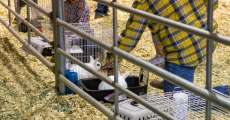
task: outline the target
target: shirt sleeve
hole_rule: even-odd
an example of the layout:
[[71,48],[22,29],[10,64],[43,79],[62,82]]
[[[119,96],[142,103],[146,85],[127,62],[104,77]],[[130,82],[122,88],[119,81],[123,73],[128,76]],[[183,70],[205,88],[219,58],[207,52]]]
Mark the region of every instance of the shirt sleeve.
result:
[[[148,21],[147,19],[143,17],[138,15],[130,14],[130,16],[127,23],[126,22],[126,27],[121,34],[121,38],[118,43],[118,48],[119,48],[128,52],[132,51],[135,47],[140,39],[140,38],[144,31],[147,25]],[[132,7],[136,9],[148,12],[149,10],[149,4],[145,1],[147,0],[137,0],[133,3]]]

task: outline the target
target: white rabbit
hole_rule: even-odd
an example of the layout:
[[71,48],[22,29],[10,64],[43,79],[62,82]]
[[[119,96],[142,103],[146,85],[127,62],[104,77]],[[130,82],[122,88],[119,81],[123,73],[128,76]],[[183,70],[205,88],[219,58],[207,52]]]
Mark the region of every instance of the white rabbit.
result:
[[[78,73],[79,79],[94,78],[95,78],[95,76],[83,68],[76,64],[71,64],[69,68],[71,70]],[[98,58],[96,59],[94,59],[91,55],[90,57],[90,61],[89,63],[85,63],[87,66],[97,71],[99,71],[101,67],[101,63],[100,63]]]
[[[125,80],[128,76],[129,74],[130,73],[123,74],[125,75],[120,75],[120,73],[117,75],[119,76],[118,79],[118,84],[125,88],[127,88],[127,84]],[[113,87],[106,83],[106,82],[103,81],[99,84],[98,89],[99,90],[110,90],[115,89]],[[114,81],[114,75],[110,75],[112,76],[109,76],[109,79],[112,81]]]

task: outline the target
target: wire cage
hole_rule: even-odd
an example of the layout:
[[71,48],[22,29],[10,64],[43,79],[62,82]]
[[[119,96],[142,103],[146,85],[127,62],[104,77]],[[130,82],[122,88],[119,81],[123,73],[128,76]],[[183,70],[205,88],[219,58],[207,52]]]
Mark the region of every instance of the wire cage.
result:
[[[162,111],[171,115],[177,119],[175,120],[198,120],[205,119],[205,106],[206,102],[204,99],[189,92],[183,91],[179,91],[181,92],[177,92],[159,93],[161,94],[155,93],[148,93],[147,95],[143,96],[141,96],[153,106]],[[163,118],[155,113],[152,112],[143,106],[130,99],[127,100],[119,103],[119,116],[125,120],[163,120]],[[212,116],[213,120],[229,120],[230,116],[230,111],[225,110],[218,106],[214,105],[212,107]]]
[[[98,58],[102,62],[105,57],[105,51],[101,46],[97,45],[94,43],[74,33],[69,31],[70,30],[65,30],[64,35],[65,33],[65,47],[67,52],[68,52],[75,57],[85,63],[91,62],[90,61],[90,57],[91,55],[94,59]],[[95,34],[94,29],[91,29],[89,23],[72,23],[72,25],[82,31],[83,31],[88,34],[92,36]],[[70,62],[73,63],[75,62]]]
[[[76,34],[66,29],[64,29],[65,45],[66,51],[81,61],[85,63],[89,63],[90,61],[90,56],[92,56],[94,60],[95,59],[99,59],[100,64],[102,64],[105,62],[106,52],[102,47],[88,40],[83,38]],[[102,20],[98,21],[91,21],[88,23],[72,23],[72,27],[73,26],[86,33],[87,33],[93,37],[95,37],[99,39],[100,40],[105,40],[107,44],[108,43],[111,43],[112,39],[112,20],[109,20],[109,22],[101,21]],[[40,19],[39,17],[38,21],[41,22],[43,33],[48,39],[52,40],[53,38],[53,30],[52,23],[50,19],[44,15],[41,14]],[[48,11],[52,11],[52,7],[51,0],[37,0],[38,5],[44,9]],[[27,17],[26,8],[27,7],[23,7],[22,10],[21,15],[25,17]],[[79,68],[81,69],[76,70],[79,76],[80,79],[81,77],[81,72],[86,70]],[[69,62],[67,59],[67,63],[75,64],[75,62]],[[36,34],[32,32],[32,36],[36,36]],[[68,64],[66,66],[68,70]]]
[[[104,48],[103,50],[103,47],[82,37],[77,34],[65,29],[64,31],[65,39],[65,47],[66,51],[76,58],[97,71],[99,71],[102,65],[104,64],[106,56],[106,52]],[[94,37],[96,36],[100,38],[100,40],[103,40],[102,36],[102,29],[97,27],[98,28],[91,27],[91,24],[87,23],[71,23],[71,25],[84,32]],[[75,62],[67,60],[66,68],[74,71],[77,72],[78,76],[78,78],[82,80],[85,79],[89,79],[96,78],[96,77],[87,71],[76,64]]]

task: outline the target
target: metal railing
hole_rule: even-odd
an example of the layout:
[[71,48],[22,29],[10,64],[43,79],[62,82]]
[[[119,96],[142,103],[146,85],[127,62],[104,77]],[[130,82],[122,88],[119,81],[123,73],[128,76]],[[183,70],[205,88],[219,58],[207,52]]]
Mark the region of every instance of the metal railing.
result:
[[[53,10],[52,14],[51,14],[35,3],[30,0],[22,0],[27,3],[28,7],[32,7],[35,8],[45,15],[51,19],[53,23],[53,27],[55,55],[55,64],[51,63],[38,52],[27,42],[12,28],[11,24],[12,20],[11,13],[19,19],[40,36],[48,41],[47,37],[46,37],[36,28],[17,13],[11,9],[10,0],[8,0],[8,5],[1,0],[0,3],[3,6],[9,11],[9,24],[0,17],[0,22],[28,49],[40,60],[49,68],[55,73],[56,81],[56,87],[59,93],[63,93],[64,86],[68,87],[102,112],[110,119],[122,119],[117,115],[119,111],[118,104],[118,92],[124,93],[128,96],[141,104],[150,110],[156,113],[161,116],[165,119],[173,120],[174,117],[159,110],[150,104],[140,97],[128,90],[122,87],[117,83],[118,79],[118,56],[123,58],[135,64],[148,70],[153,73],[162,77],[173,83],[202,97],[207,100],[206,111],[206,119],[209,120],[211,119],[211,104],[215,104],[227,110],[230,110],[230,102],[224,97],[219,95],[212,92],[211,87],[212,79],[211,75],[212,71],[212,57],[213,41],[217,41],[226,45],[230,45],[230,38],[214,33],[212,29],[213,4],[213,0],[208,0],[208,31],[191,26],[155,15],[142,11],[129,7],[124,6],[118,3],[114,0],[112,2],[104,0],[95,0],[96,2],[100,2],[108,5],[113,7],[113,45],[108,45],[85,33],[80,30],[75,28],[69,24],[64,21],[63,8],[63,0],[52,0],[52,6]],[[164,70],[128,53],[117,48],[117,9],[127,12],[140,15],[148,19],[154,20],[157,22],[173,27],[207,38],[208,45],[207,50],[207,68],[206,89],[200,88],[182,78],[175,75]],[[107,77],[95,71],[76,58],[65,52],[64,39],[64,28],[65,28],[101,46],[105,49],[115,54],[115,59],[114,63],[115,71],[115,78],[114,82]],[[85,92],[64,77],[65,63],[65,58],[67,58],[75,62],[80,66],[84,68],[102,80],[109,84],[115,88],[115,108],[113,112],[102,104],[90,96]],[[28,40],[30,40],[30,31],[28,34]],[[28,14],[30,14],[28,11],[27,13],[27,17],[31,17]]]

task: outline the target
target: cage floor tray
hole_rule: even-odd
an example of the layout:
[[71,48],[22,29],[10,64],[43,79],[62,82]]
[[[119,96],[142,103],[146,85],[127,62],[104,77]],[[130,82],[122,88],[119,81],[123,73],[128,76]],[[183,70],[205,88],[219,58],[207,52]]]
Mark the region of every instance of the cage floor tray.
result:
[[[99,79],[90,79],[86,80],[81,80],[81,85],[85,91],[93,97],[98,100],[101,100],[106,102],[104,98],[108,95],[113,93],[115,91],[113,90],[98,90],[98,87],[101,82],[101,80]],[[130,76],[126,78],[126,80],[128,87],[129,90],[137,94],[137,95],[141,95],[146,94],[147,90],[147,85],[145,84],[141,84],[139,81],[139,77],[134,76]]]

